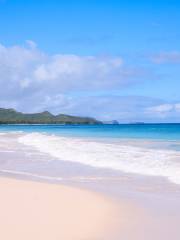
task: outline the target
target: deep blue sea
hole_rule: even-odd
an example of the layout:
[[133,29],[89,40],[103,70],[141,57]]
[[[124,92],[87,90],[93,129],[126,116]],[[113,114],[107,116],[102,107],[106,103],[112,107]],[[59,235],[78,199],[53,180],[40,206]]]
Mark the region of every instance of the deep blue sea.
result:
[[172,140],[180,140],[180,124],[120,124],[118,125],[0,125],[0,132],[9,131],[16,131],[31,132],[48,133],[60,135],[65,136],[83,137],[104,138],[121,138],[144,139],[149,139]]

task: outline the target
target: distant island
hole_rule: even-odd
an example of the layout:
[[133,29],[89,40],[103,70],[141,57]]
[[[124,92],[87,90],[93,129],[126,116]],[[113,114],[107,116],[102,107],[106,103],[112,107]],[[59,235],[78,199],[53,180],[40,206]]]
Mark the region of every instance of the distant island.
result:
[[111,120],[109,121],[103,121],[104,124],[117,125],[119,125],[119,122],[116,120]]
[[0,108],[0,124],[102,124],[102,122],[90,117],[81,117],[68,115],[62,114],[54,115],[47,111],[42,112],[38,113],[25,113],[19,112],[13,109],[10,109]]

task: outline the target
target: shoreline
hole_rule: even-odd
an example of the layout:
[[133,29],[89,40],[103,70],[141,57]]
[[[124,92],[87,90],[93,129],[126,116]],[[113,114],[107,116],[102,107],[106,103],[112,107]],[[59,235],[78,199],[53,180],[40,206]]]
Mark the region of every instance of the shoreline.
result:
[[[86,162],[86,158],[80,161],[68,159],[69,156],[64,160],[58,156],[54,155],[47,151],[42,150],[35,145],[27,143],[19,140],[29,135],[29,133],[23,132],[5,132],[0,134],[0,169],[1,175],[14,176],[21,179],[28,179],[38,181],[42,179],[46,182],[63,183],[73,182],[78,183],[91,181],[107,181],[108,179],[113,182],[124,181],[126,179],[141,185],[142,182],[147,183],[148,187],[152,184],[156,187],[161,188],[174,189],[175,192],[180,191],[180,184],[170,181],[166,176],[154,175],[143,173],[137,173],[133,171],[129,172],[109,167],[95,167]],[[98,141],[85,139],[75,138],[76,141],[71,142],[71,137],[58,136],[47,133],[38,133],[34,135],[35,142],[37,141],[36,137],[40,135],[44,137],[56,137],[59,141],[67,140],[69,145],[79,145],[83,140],[85,144],[94,143],[93,148]],[[125,140],[119,140],[123,147],[132,146],[139,147],[139,140],[129,140],[125,144]],[[60,146],[59,153],[63,155],[64,145]],[[147,141],[142,143],[146,148]],[[112,143],[105,145],[102,147],[108,147]],[[54,147],[53,144],[61,144],[59,143],[53,142],[52,147]],[[90,149],[89,153],[93,152],[93,149]],[[42,138],[43,142],[45,143],[45,138]],[[116,144],[115,147],[117,148],[120,146]],[[84,152],[80,149],[76,149],[79,151]],[[126,148],[121,150],[130,150]],[[147,150],[147,148],[139,150]],[[164,151],[163,147],[160,151]],[[74,155],[70,155],[70,157],[74,157]],[[50,138],[49,141],[54,140]],[[79,154],[78,158],[82,156]],[[104,157],[104,155],[97,157]],[[70,148],[65,150],[71,150]],[[86,155],[82,155],[83,158]],[[94,158],[94,155],[90,156]],[[53,148],[52,150],[57,150]],[[180,154],[180,152],[176,153]]]
[[[179,228],[180,216],[180,202],[179,204],[180,190],[179,185],[177,186],[160,177],[156,177],[136,175],[86,166],[79,163],[75,163],[68,161],[61,161],[32,147],[21,144],[16,140],[23,134],[6,134],[1,136],[0,141],[0,193],[2,197],[0,208],[3,214],[0,215],[0,228],[5,229],[3,234],[12,234],[7,231],[12,228],[15,237],[5,235],[1,237],[2,232],[0,232],[0,237],[5,240],[9,240],[13,239],[18,240],[24,239],[31,240],[33,239],[38,240],[60,239],[65,240],[118,240],[122,239],[133,240],[167,240],[171,239],[175,240],[179,240],[180,236]],[[55,181],[56,177],[59,177],[59,181]],[[63,228],[65,232],[58,231]],[[29,239],[24,235],[28,233]],[[83,227],[86,232],[81,232]],[[57,238],[54,234],[60,234]],[[69,236],[70,232],[75,235]],[[45,177],[40,179],[40,175]],[[18,228],[18,237],[16,230]],[[84,234],[82,237],[78,234]],[[36,216],[39,211],[40,215]]]

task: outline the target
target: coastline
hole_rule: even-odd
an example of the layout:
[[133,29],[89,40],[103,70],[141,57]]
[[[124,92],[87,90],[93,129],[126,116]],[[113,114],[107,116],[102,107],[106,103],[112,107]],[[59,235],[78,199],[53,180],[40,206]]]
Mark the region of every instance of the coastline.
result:
[[[167,240],[171,239],[175,240],[179,240],[180,236],[178,223],[180,222],[180,206],[179,202],[180,190],[179,186],[172,183],[167,180],[160,177],[151,177],[104,170],[99,168],[97,169],[77,163],[57,160],[51,156],[41,152],[31,146],[26,146],[16,140],[24,134],[15,132],[3,134],[0,138],[0,191],[2,198],[0,209],[1,214],[0,225],[3,230],[0,234],[14,234],[12,235],[0,235],[2,239],[9,240],[13,238],[19,240],[24,239],[47,240],[51,239],[76,240],[102,240],[117,240],[121,239],[134,240],[161,240],[159,239]],[[12,232],[7,231],[12,228]]]

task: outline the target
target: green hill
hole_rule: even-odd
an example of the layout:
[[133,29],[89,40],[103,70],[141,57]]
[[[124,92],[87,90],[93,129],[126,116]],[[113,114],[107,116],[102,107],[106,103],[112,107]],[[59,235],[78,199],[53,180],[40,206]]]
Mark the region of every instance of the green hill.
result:
[[8,109],[0,108],[0,124],[101,124],[101,122],[93,118],[85,117],[72,116],[63,114],[54,115],[47,111],[46,111],[39,113],[35,113],[29,114],[18,112],[13,109]]

